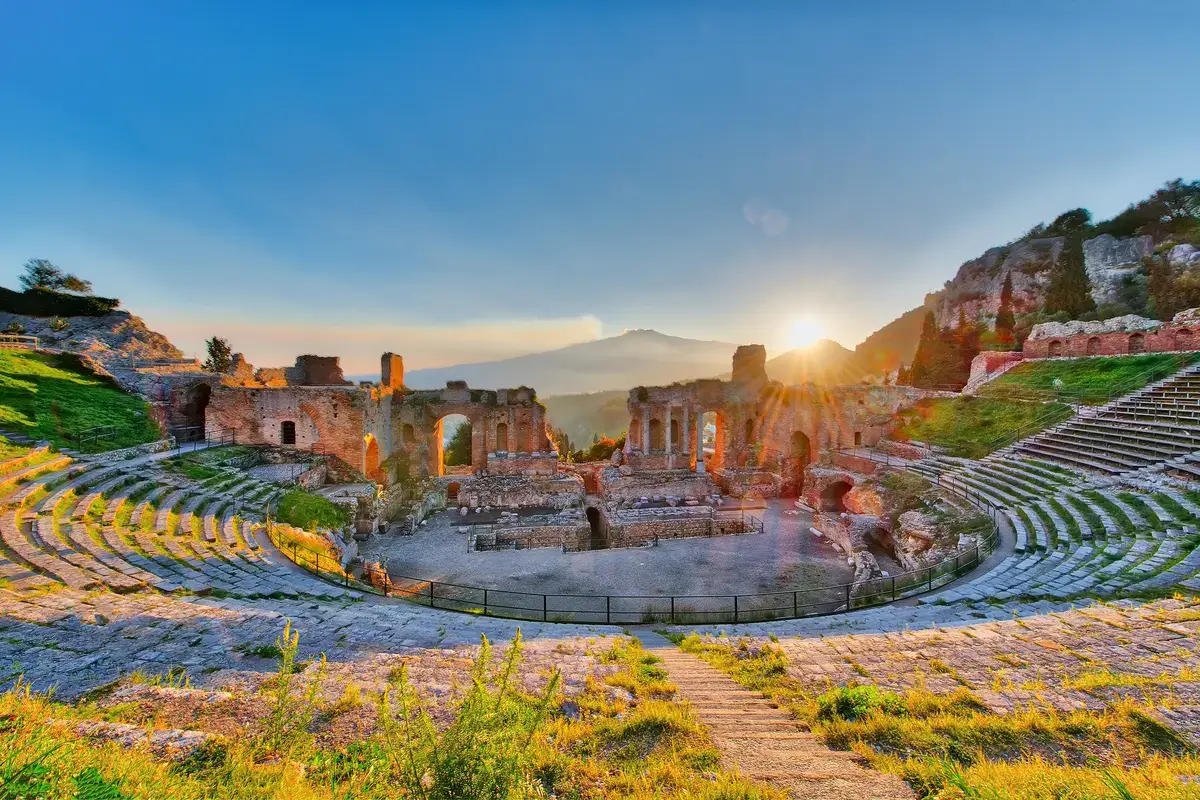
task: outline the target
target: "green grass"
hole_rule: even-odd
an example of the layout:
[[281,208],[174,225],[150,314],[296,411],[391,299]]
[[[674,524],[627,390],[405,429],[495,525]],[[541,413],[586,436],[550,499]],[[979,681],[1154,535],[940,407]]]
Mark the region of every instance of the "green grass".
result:
[[27,446],[10,443],[7,438],[0,436],[0,462],[6,461],[24,456],[31,448]]
[[1093,536],[1098,537],[1104,537],[1107,532],[1099,515],[1081,499],[1073,495],[1065,495],[1066,500],[1079,511],[1080,515],[1086,520]]
[[338,529],[347,526],[350,521],[350,512],[324,497],[296,488],[288,491],[278,500],[277,520],[307,530],[314,525],[319,528]]
[[1120,499],[1132,508],[1140,515],[1147,526],[1156,531],[1165,531],[1165,526],[1154,511],[1150,508],[1142,498],[1130,493],[1125,492],[1118,495]]
[[88,371],[77,358],[68,354],[50,355],[19,351],[0,351],[0,428],[27,435],[38,440],[48,440],[60,447],[74,447],[73,435],[86,429],[110,425],[118,429],[115,438],[85,444],[86,451],[108,450],[145,443],[159,438],[160,432],[150,417],[148,404],[140,398],[125,392],[109,380]]
[[[978,695],[963,685],[944,693],[931,692],[921,684],[902,692],[889,691],[862,680],[841,686],[827,684],[807,685],[788,674],[786,655],[772,647],[751,648],[745,641],[733,645],[692,636],[671,636],[685,651],[698,655],[748,689],[760,691],[803,723],[830,748],[859,752],[873,768],[897,774],[910,783],[918,797],[933,800],[1031,800],[1052,797],[1062,800],[1121,800],[1128,797],[1179,800],[1195,796],[1194,789],[1180,782],[1177,775],[1194,775],[1200,760],[1184,739],[1155,719],[1150,706],[1125,699],[1115,700],[1103,710],[1058,711],[1051,706],[1032,702],[1005,714],[991,713]],[[1103,675],[1094,670],[1076,677],[1080,689],[1102,689],[1109,686],[1168,686],[1176,680],[1194,680],[1194,671],[1139,681],[1136,676]],[[930,661],[928,670],[953,675],[954,667]]]
[[1178,520],[1187,523],[1191,523],[1195,521],[1195,516],[1170,496],[1160,493],[1152,495],[1160,505],[1174,516]]
[[[1177,371],[1181,365],[1181,354],[1169,353],[1129,357],[1099,357],[1062,360],[1037,360],[1019,365],[984,386],[980,391],[981,396],[1000,396],[1012,391],[1024,392],[1029,391],[1053,393],[1064,399],[1078,400],[1089,404],[1102,404],[1112,397],[1127,394]],[[1184,356],[1189,363],[1195,360],[1197,355]],[[1061,390],[1055,386],[1055,380],[1061,381]]]
[[1121,509],[1108,498],[1096,491],[1094,490],[1083,493],[1103,509],[1126,536],[1137,536],[1137,526]]
[[1063,404],[1040,404],[964,396],[959,398],[943,398],[923,400],[900,415],[903,423],[894,435],[897,439],[918,441],[945,448],[954,456],[980,458],[1014,440],[1034,433],[1068,418],[1071,414],[1070,408]]
[[[552,797],[582,800],[652,800],[667,797],[695,800],[786,800],[784,794],[722,771],[717,749],[686,703],[670,702],[676,688],[663,680],[661,666],[634,641],[619,637],[589,651],[606,666],[607,678],[591,677],[569,698],[564,695],[557,670],[545,678],[541,692],[526,690],[520,636],[497,658],[485,638],[462,696],[434,722],[421,688],[409,682],[406,665],[392,670],[382,692],[348,688],[338,697],[324,697],[319,691],[326,664],[320,656],[309,666],[298,660],[298,636],[288,626],[268,655],[280,661],[256,697],[266,711],[262,719],[233,736],[218,738],[178,763],[158,759],[145,748],[126,749],[73,735],[67,726],[46,725],[48,718],[70,721],[96,719],[145,724],[135,705],[99,707],[97,698],[73,707],[33,693],[23,683],[0,696],[0,797],[184,800],[232,799],[327,800],[354,798],[419,798],[423,800],[529,800]],[[325,744],[318,731],[338,717],[356,722],[374,720],[374,732],[338,747]],[[174,670],[162,675],[134,674],[130,681],[185,688],[191,683],[185,672]],[[613,694],[616,687],[628,688],[632,699]]]

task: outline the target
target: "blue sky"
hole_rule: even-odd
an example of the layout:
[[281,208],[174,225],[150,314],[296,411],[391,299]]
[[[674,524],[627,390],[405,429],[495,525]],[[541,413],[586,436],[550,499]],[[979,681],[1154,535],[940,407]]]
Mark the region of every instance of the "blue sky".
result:
[[384,348],[402,352],[411,368],[513,355],[640,327],[699,338],[762,342],[779,352],[793,319],[808,318],[849,347],[950,279],[961,262],[1072,206],[1109,216],[1172,177],[1200,177],[1198,3],[897,3],[701,2],[489,3],[78,2],[0,0],[0,283],[11,286],[24,259],[44,256],[80,274],[192,353],[212,334],[225,335],[257,365],[279,364],[302,350],[341,355],[350,372],[369,371]]

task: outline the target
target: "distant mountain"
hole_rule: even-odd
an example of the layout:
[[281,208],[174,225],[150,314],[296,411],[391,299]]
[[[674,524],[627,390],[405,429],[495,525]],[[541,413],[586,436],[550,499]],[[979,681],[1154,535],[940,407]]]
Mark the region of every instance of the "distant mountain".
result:
[[626,404],[630,392],[626,389],[602,392],[541,397],[552,426],[565,431],[575,449],[584,448],[591,442],[594,433],[616,438],[628,428],[630,417]]
[[858,362],[854,352],[829,339],[822,339],[809,346],[789,351],[767,361],[766,368],[769,377],[786,385],[809,383],[834,385],[860,382],[865,373]]
[[926,304],[906,312],[870,335],[855,348],[856,362],[866,374],[883,374],[893,372],[902,364],[911,366],[918,344],[923,321],[927,310],[940,299],[940,292],[927,296]]
[[645,329],[628,331],[620,335],[548,351],[501,360],[405,372],[405,384],[412,388],[423,389],[442,388],[449,380],[465,380],[473,388],[500,388],[524,385],[535,388],[541,397],[627,389],[641,385],[658,385],[715,375],[728,371],[736,344],[680,338]]

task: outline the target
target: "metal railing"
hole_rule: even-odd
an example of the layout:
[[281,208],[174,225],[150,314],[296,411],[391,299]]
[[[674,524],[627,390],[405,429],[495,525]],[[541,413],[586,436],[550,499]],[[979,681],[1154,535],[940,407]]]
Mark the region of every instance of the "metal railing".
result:
[[236,429],[219,429],[213,428],[211,432],[203,426],[188,426],[180,428],[174,428],[170,430],[176,440],[175,453],[180,454],[210,447],[236,444]]
[[80,451],[84,451],[85,447],[97,442],[115,439],[121,434],[122,429],[112,425],[103,425],[84,429],[68,436],[68,440]]
[[[353,579],[332,557],[280,536],[268,520],[268,539],[294,563],[321,578],[343,586],[387,597],[397,597],[439,609],[521,620],[590,624],[636,624],[640,623],[701,624],[741,623],[820,616],[882,605],[939,588],[971,572],[985,560],[998,542],[1000,509],[982,496],[975,496],[993,522],[992,530],[970,549],[926,568],[861,582],[761,593],[714,595],[647,595],[549,594],[498,588],[486,588],[398,574],[386,569],[365,569],[362,580]],[[946,485],[945,489],[972,502],[960,487]]]
[[0,333],[0,349],[29,349],[36,350],[39,346],[39,338],[35,336],[5,333]]

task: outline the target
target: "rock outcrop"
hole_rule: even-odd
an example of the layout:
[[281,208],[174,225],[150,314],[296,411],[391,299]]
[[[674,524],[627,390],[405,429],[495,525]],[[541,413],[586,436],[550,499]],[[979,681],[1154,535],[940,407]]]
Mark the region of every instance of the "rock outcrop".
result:
[[6,328],[16,321],[27,335],[37,336],[42,347],[65,350],[88,356],[106,367],[126,365],[131,362],[178,360],[183,358],[183,353],[164,336],[148,328],[143,320],[125,311],[116,311],[100,317],[33,317],[0,312],[0,329]]
[[1159,329],[1164,323],[1160,321],[1133,315],[1126,315],[1101,321],[1086,321],[1074,320],[1062,323],[1056,322],[1041,323],[1033,327],[1027,340],[1034,341],[1045,339],[1063,338],[1080,335],[1098,335],[1116,333],[1149,332]]
[[1105,234],[1083,242],[1085,265],[1091,285],[1091,294],[1097,305],[1116,302],[1117,294],[1123,280],[1141,268],[1143,258],[1154,253],[1154,243],[1152,237],[1147,235],[1120,239]]

